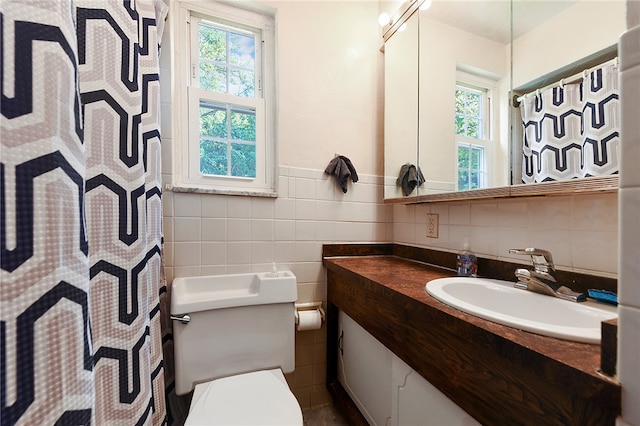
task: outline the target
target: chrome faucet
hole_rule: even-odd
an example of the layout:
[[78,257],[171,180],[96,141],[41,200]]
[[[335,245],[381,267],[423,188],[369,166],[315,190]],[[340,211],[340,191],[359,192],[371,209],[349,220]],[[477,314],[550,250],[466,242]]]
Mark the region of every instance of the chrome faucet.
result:
[[527,248],[523,249],[510,249],[508,253],[522,255],[530,255],[533,266],[533,270],[521,268],[516,269],[515,275],[518,279],[515,285],[515,287],[532,291],[539,293],[557,297],[567,300],[577,302],[581,302],[586,301],[586,296],[582,293],[576,292],[565,286],[560,286],[556,278],[556,274],[551,253],[546,250],[534,248]]

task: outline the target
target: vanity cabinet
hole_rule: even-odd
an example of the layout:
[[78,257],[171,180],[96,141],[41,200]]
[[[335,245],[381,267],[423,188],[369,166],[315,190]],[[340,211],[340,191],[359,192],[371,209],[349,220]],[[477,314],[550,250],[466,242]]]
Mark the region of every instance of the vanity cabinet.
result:
[[[406,204],[475,199],[618,190],[618,175],[575,179],[555,182],[551,185],[539,184],[520,185],[523,153],[520,123],[522,119],[520,109],[511,107],[513,98],[554,84],[559,86],[576,78],[580,72],[614,58],[619,37],[626,29],[625,0],[564,2],[558,1],[523,2],[519,1],[451,1],[435,2],[426,10],[417,10],[422,0],[404,2],[394,16],[398,18],[384,30],[385,79],[384,144],[385,203]],[[458,140],[454,124],[455,104],[454,93],[459,82],[475,88],[488,89],[490,98],[488,119],[491,123],[489,148],[482,155],[487,173],[487,186],[481,189],[457,191],[458,169]],[[425,177],[425,183],[405,198],[394,183],[402,165],[416,160]],[[394,31],[406,25],[405,31]]]
[[[542,425],[613,425],[620,412],[621,391],[618,382],[600,373],[600,346],[545,337],[487,321],[453,309],[432,298],[425,290],[425,284],[431,280],[452,275],[450,271],[391,255],[324,257],[324,264],[327,268],[327,385],[336,405],[340,406],[353,424],[369,424],[338,377],[340,312],[346,314],[383,346],[409,368],[477,421],[485,425],[523,424]],[[425,398],[410,391],[406,396],[398,391],[398,421],[403,424],[402,407],[424,404]],[[385,372],[379,386],[371,383],[369,387],[386,386],[390,379],[394,384],[394,362],[390,368],[384,356]],[[362,365],[370,361],[366,348],[355,362]],[[369,396],[360,396],[360,387],[356,386],[355,398],[368,401]],[[409,390],[412,386],[412,372],[409,376]],[[378,398],[387,398],[386,390]],[[390,412],[388,405],[383,411]]]
[[432,385],[342,311],[338,313],[338,338],[340,343],[338,349],[338,380],[371,426],[402,426],[479,425],[475,420]]

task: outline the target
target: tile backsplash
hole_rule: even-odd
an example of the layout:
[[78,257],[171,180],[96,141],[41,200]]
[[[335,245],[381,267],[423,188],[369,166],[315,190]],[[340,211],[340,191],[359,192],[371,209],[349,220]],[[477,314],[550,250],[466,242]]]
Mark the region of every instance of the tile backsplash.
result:
[[[394,242],[448,251],[459,251],[465,239],[469,240],[471,249],[481,256],[491,259],[524,262],[529,260],[507,252],[509,248],[537,247],[551,250],[557,269],[616,278],[618,254],[617,238],[618,228],[618,205],[616,192],[599,194],[503,199],[479,201],[394,206]],[[426,238],[426,213],[435,213],[439,215],[439,227],[438,238]]]

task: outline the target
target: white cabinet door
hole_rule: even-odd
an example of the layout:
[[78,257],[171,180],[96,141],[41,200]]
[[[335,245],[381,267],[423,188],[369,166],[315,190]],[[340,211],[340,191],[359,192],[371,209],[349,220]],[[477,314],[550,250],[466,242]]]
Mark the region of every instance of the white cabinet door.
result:
[[339,333],[342,337],[338,357],[338,379],[371,426],[386,426],[391,418],[391,359],[393,354],[383,345],[352,319],[342,312],[339,312]]
[[338,332],[340,339],[338,357],[338,380],[371,426],[461,426],[480,425],[474,419],[408,365],[389,350],[346,314],[339,311]]
[[434,425],[463,426],[479,425],[479,423],[419,374],[413,370],[397,356],[393,355],[392,360],[393,383],[392,398],[392,426],[411,426],[420,425],[425,426]]

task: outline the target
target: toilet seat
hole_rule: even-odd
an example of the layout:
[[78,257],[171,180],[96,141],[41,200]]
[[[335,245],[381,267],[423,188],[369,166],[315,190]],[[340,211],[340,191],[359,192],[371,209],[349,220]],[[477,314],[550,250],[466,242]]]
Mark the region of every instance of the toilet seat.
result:
[[280,369],[253,372],[224,378],[201,384],[196,385],[189,413],[185,425],[291,425],[302,426],[303,422],[301,409],[295,397],[289,388],[283,374]]

